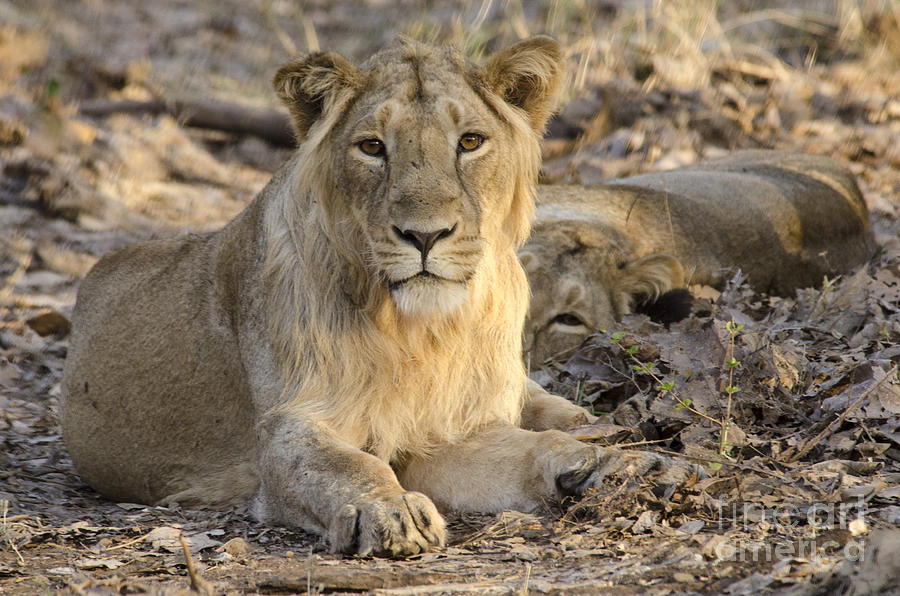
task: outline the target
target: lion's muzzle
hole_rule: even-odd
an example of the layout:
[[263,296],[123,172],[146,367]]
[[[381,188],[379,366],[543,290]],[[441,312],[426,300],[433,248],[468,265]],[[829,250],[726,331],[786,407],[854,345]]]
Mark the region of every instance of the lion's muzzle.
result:
[[421,231],[414,229],[406,229],[402,230],[395,226],[391,227],[396,236],[402,241],[413,246],[420,251],[423,272],[427,272],[426,263],[428,254],[437,242],[449,237],[454,234],[457,228],[457,223],[450,228],[446,228],[430,231]]
[[406,246],[415,248],[418,252],[418,261],[412,270],[412,261],[405,267],[397,267],[394,272],[402,275],[388,278],[388,287],[395,302],[401,311],[409,315],[427,315],[438,312],[446,315],[456,310],[467,298],[466,282],[468,278],[464,271],[455,271],[456,267],[447,263],[447,250],[452,252],[451,241],[455,237],[458,225],[423,230],[413,226],[391,227],[394,238]]

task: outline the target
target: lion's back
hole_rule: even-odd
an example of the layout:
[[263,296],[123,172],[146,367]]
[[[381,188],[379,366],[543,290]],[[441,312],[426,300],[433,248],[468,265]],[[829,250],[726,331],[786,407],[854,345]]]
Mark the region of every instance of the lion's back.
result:
[[723,273],[739,267],[755,289],[789,295],[799,288],[820,285],[823,276],[833,277],[859,266],[871,256],[875,247],[866,205],[848,166],[827,157],[766,150],[748,150],[681,169],[637,175],[592,187],[571,187],[564,191],[545,186],[543,203],[537,211],[552,214],[561,204],[585,225],[614,230],[620,238],[614,240],[636,259],[654,253],[668,253],[680,259],[692,283],[720,285]]

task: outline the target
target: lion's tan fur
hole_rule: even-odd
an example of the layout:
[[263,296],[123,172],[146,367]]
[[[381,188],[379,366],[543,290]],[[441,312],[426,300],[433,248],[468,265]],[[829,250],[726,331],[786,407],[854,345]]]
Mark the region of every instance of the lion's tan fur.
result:
[[[389,461],[401,452],[424,452],[437,443],[456,441],[489,422],[499,420],[518,425],[526,381],[521,362],[521,336],[516,327],[524,315],[529,290],[520,266],[510,255],[527,237],[534,208],[533,193],[541,153],[532,127],[511,106],[492,94],[483,97],[512,131],[512,150],[504,159],[510,173],[493,181],[489,196],[512,196],[508,207],[486,215],[484,235],[492,240],[486,247],[481,268],[469,284],[467,304],[452,315],[411,319],[400,314],[383,286],[368,279],[360,222],[351,217],[339,218],[329,204],[340,201],[341,175],[332,162],[334,115],[313,126],[299,152],[296,170],[264,220],[267,243],[264,266],[269,331],[286,388],[281,409],[320,421],[353,444]],[[402,49],[408,60],[432,49],[408,44]],[[518,64],[526,73],[545,64]],[[535,120],[542,123],[550,113],[546,108]],[[332,106],[332,114],[340,114],[340,104]],[[551,87],[557,83],[549,80],[541,83]]]
[[[660,293],[689,284],[720,286],[739,268],[755,289],[786,295],[857,267],[868,259],[875,249],[866,206],[848,167],[826,157],[774,151],[745,151],[687,168],[626,178],[603,186],[541,186],[534,232],[520,253],[534,293],[525,332],[532,363],[578,345],[587,333],[613,326],[623,315],[633,312],[636,301],[655,299]],[[584,324],[578,325],[552,322],[577,319]]]
[[[401,451],[420,452],[439,442],[455,441],[490,421],[503,420],[517,425],[522,405],[525,378],[519,353],[522,341],[514,323],[524,317],[528,289],[520,266],[506,254],[485,253],[483,267],[469,285],[470,301],[450,316],[411,320],[399,314],[384,287],[366,284],[363,263],[348,266],[337,253],[323,253],[322,247],[331,244],[319,237],[328,233],[315,206],[292,201],[286,192],[284,202],[269,212],[264,223],[268,240],[264,268],[269,330],[286,387],[281,409],[321,421],[352,444],[389,461]],[[328,149],[320,147],[306,161],[297,178],[316,181],[315,172],[328,172]],[[335,227],[347,226],[332,241],[360,238],[351,222],[335,222]],[[300,187],[298,195],[318,196],[329,188],[326,181],[317,189]],[[523,137],[522,144],[535,152],[535,140]],[[338,308],[346,303],[365,306],[359,311]],[[345,247],[346,254],[364,254],[358,247]]]

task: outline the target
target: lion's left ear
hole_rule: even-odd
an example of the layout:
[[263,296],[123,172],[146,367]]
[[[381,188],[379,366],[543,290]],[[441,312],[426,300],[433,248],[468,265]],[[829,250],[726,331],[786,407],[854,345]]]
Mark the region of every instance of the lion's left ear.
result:
[[332,52],[316,52],[286,65],[279,69],[273,80],[273,85],[280,99],[290,110],[296,132],[300,141],[304,139],[314,123],[335,104],[347,99],[355,93],[362,77],[357,69],[340,55]]
[[484,80],[490,88],[507,102],[525,112],[532,128],[539,133],[543,133],[546,122],[556,106],[564,71],[564,62],[561,49],[558,43],[549,37],[539,36],[515,44],[491,56],[484,64],[483,71]]

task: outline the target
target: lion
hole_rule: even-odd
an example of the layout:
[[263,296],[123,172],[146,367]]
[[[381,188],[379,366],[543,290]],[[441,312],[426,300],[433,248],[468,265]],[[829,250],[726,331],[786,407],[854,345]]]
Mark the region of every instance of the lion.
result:
[[[826,157],[776,151],[749,150],[681,169],[626,178],[608,184],[540,186],[536,218],[531,237],[520,253],[533,293],[526,329],[526,357],[535,363],[578,346],[588,333],[610,327],[637,307],[646,307],[671,290],[698,283],[721,288],[736,268],[756,291],[787,295],[858,267],[872,256],[875,246],[866,205],[848,166]],[[671,309],[687,314],[682,295],[675,294],[675,300],[656,305],[656,315],[665,321],[679,318]]]
[[404,557],[443,545],[447,536],[440,510],[495,512],[507,509],[534,510],[547,501],[581,493],[611,478],[636,473],[663,483],[683,480],[703,470],[660,455],[589,446],[558,430],[592,420],[590,413],[528,381],[520,353],[529,291],[516,251],[529,235],[540,156],[539,139],[555,103],[564,65],[557,42],[542,36],[517,43],[476,66],[454,49],[439,49],[400,38],[358,67],[333,52],[315,52],[279,69],[273,86],[291,114],[300,147],[248,207],[219,232],[135,244],[104,257],[85,278],[78,293],[63,383],[62,426],[65,441],[78,472],[94,489],[114,500],[222,508],[246,502],[261,522],[301,527],[325,536],[333,552]]

